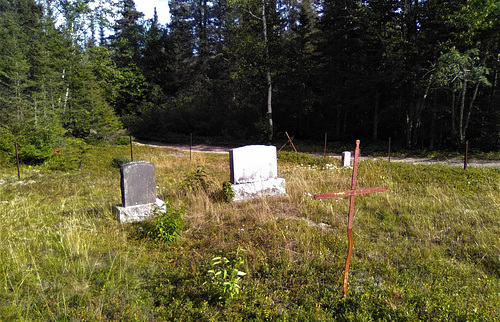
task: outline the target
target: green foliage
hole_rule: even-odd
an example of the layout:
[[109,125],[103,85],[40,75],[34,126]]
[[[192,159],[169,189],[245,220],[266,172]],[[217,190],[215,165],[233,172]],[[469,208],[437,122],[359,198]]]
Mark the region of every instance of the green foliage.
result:
[[54,149],[57,148],[61,138],[62,131],[57,124],[40,124],[40,126],[34,126],[34,124],[25,123],[20,127],[17,138],[19,158],[22,163],[34,165],[43,163],[46,160],[52,157]]
[[[19,144],[19,155],[22,162],[33,165],[42,163],[51,157],[57,141],[68,135],[73,137],[82,138],[94,143],[111,134],[121,126],[110,105],[105,99],[103,89],[96,78],[94,67],[96,62],[88,57],[86,52],[79,47],[69,30],[75,31],[77,24],[68,22],[71,27],[63,31],[56,28],[53,17],[49,16],[54,10],[48,2],[47,8],[40,6],[33,0],[21,0],[10,2],[2,2],[1,8],[0,37],[3,41],[0,47],[0,120],[2,128],[11,134],[2,133],[2,136],[13,137]],[[62,8],[67,18],[75,19],[88,12],[77,6],[68,5]],[[0,150],[6,151],[4,146],[6,142],[0,143]],[[60,29],[65,29],[68,25],[61,23]]]
[[234,191],[233,191],[231,182],[227,181],[224,181],[222,185],[223,200],[226,202],[232,202],[234,198]]
[[[114,143],[117,145],[130,145],[130,137],[128,136],[120,136],[115,138]],[[133,141],[133,138],[132,139]]]
[[169,243],[176,241],[181,237],[184,223],[184,219],[185,209],[177,209],[166,205],[166,209],[164,210],[157,208],[154,212],[155,217],[154,222],[154,226],[151,230],[147,231],[147,235],[151,237],[157,241],[161,241]]
[[122,155],[118,155],[113,157],[111,166],[115,168],[121,168],[122,165],[131,161],[129,157]]
[[73,136],[84,139],[91,144],[102,140],[108,136],[114,133],[121,128],[121,124],[112,107],[106,100],[104,90],[97,77],[94,68],[93,63],[98,63],[86,58],[73,68],[70,75],[71,79],[72,94],[68,99],[69,108],[62,115],[62,120],[65,127]]
[[478,48],[473,48],[462,54],[454,47],[447,53],[443,54],[439,57],[436,75],[436,82],[440,85],[449,86],[451,84],[454,91],[463,90],[463,83],[465,80],[471,83],[475,83],[478,82],[486,86],[491,86],[491,84],[488,80],[489,69],[481,64]]
[[0,155],[4,157],[11,157],[15,155],[15,138],[10,131],[7,130],[2,127],[0,127]]
[[210,277],[212,286],[214,290],[220,293],[219,298],[225,302],[228,300],[233,298],[238,295],[241,289],[241,285],[240,284],[243,276],[248,274],[241,270],[245,263],[242,257],[238,257],[234,259],[230,260],[225,257],[219,256],[212,258],[212,269],[208,270],[207,273]]
[[207,175],[206,174],[204,166],[198,165],[195,171],[188,172],[185,176],[183,180],[180,185],[180,189],[182,190],[191,192],[201,190],[199,189],[206,191],[208,187],[208,184],[206,180]]
[[86,153],[91,149],[89,145],[84,141],[80,139],[65,139],[57,142],[58,147],[52,151],[52,156],[43,163],[43,166],[52,171],[72,171],[80,169]]

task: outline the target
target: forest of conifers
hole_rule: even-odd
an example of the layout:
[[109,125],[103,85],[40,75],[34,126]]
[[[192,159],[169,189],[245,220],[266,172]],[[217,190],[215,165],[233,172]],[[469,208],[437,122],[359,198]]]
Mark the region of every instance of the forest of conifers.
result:
[[286,131],[297,138],[321,140],[326,131],[332,140],[356,139],[385,140],[390,137],[402,146],[422,149],[460,148],[467,139],[486,151],[500,148],[500,87],[498,78],[500,63],[500,2],[492,0],[169,0],[171,20],[167,25],[160,25],[155,11],[154,19],[146,19],[131,0],[0,0],[0,153],[12,153],[14,142],[18,142],[22,159],[29,163],[44,160],[65,138],[80,139],[90,143],[108,138],[121,128],[140,138],[168,139],[169,135],[194,133],[201,136],[214,136],[267,142]]

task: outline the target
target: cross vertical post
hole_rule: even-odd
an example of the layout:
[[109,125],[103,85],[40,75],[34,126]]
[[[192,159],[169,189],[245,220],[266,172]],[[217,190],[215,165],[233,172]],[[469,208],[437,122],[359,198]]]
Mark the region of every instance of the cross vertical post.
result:
[[[346,259],[345,268],[344,279],[343,283],[344,297],[346,296],[347,292],[347,287],[349,271],[350,260],[352,252],[353,244],[352,230],[353,222],[354,206],[355,196],[354,194],[350,196],[349,212],[348,217],[348,254]],[[352,176],[351,189],[353,192],[356,188],[357,178],[357,169],[359,154],[359,147],[360,141],[357,139],[354,157],[353,172]]]
[[348,252],[346,260],[343,285],[344,297],[346,296],[347,292],[348,279],[349,271],[350,260],[352,252],[353,244],[352,230],[353,224],[354,206],[355,196],[370,193],[386,191],[389,187],[376,187],[372,188],[356,189],[357,177],[359,150],[360,141],[358,139],[356,142],[356,147],[354,155],[353,171],[352,175],[351,190],[344,191],[333,193],[328,193],[318,194],[313,197],[316,199],[326,199],[338,197],[344,197],[349,196],[350,198],[349,210],[348,219]]

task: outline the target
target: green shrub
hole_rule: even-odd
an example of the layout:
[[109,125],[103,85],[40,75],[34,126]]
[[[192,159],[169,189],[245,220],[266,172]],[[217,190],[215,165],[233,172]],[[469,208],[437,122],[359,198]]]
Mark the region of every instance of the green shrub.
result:
[[220,293],[219,298],[225,302],[239,294],[241,287],[240,285],[242,277],[246,275],[245,271],[240,270],[244,264],[242,257],[237,257],[236,259],[230,260],[225,257],[219,256],[212,258],[212,263],[213,269],[208,270],[207,273],[211,279],[212,291]]
[[31,165],[39,165],[52,156],[52,150],[49,146],[41,147],[37,147],[32,144],[26,144],[19,145],[18,150],[19,160],[23,163]]
[[0,156],[8,157],[10,156],[11,157],[15,155],[14,148],[15,137],[7,130],[1,127],[0,128]]
[[231,182],[227,181],[224,181],[222,185],[223,199],[226,202],[232,202],[232,201],[234,198],[234,191],[232,190],[232,186]]
[[168,207],[163,211],[157,208],[155,211],[156,218],[154,222],[154,227],[147,232],[148,235],[157,241],[172,242],[176,241],[180,237],[182,233],[183,224],[185,211],[184,209],[177,209],[172,207]]
[[130,143],[130,137],[128,136],[118,136],[120,137],[116,137],[114,142],[116,146],[117,145],[129,145]]
[[185,175],[184,179],[180,185],[180,189],[186,191],[191,192],[196,191],[202,189],[206,191],[208,187],[206,180],[206,174],[204,166],[198,165],[196,171],[189,172]]
[[121,155],[117,155],[119,156],[114,156],[112,162],[112,167],[116,168],[120,168],[122,165],[131,161],[128,157]]

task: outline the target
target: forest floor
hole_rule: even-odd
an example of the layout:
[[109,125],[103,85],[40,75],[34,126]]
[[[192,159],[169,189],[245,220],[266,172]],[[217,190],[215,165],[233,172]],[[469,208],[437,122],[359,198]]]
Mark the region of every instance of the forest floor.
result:
[[[170,148],[177,149],[184,152],[188,151],[197,152],[224,153],[228,153],[232,147],[215,146],[203,144],[197,144],[192,146],[188,145],[164,143],[152,141],[143,141],[139,142],[135,141],[134,144],[141,146],[146,146],[160,148]],[[452,166],[463,167],[464,163],[463,157],[451,158],[431,158],[403,157],[391,157],[391,162],[400,162],[418,165],[435,164],[439,164]],[[495,160],[469,159],[467,165],[468,167],[483,168],[492,168],[496,167],[500,168],[500,160]],[[387,159],[387,157],[382,157],[366,156],[360,155],[360,161],[367,160],[378,160]],[[341,154],[327,153],[327,157],[341,158]],[[315,156],[323,156],[323,154],[317,153],[311,153]]]

